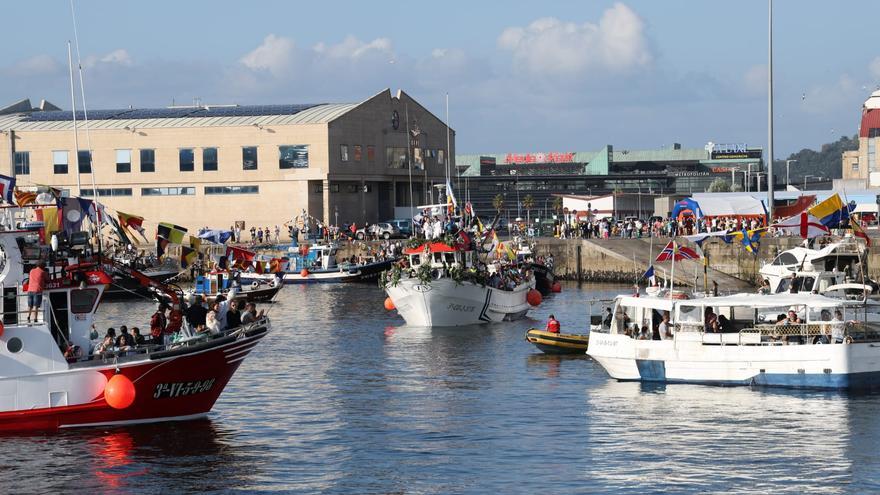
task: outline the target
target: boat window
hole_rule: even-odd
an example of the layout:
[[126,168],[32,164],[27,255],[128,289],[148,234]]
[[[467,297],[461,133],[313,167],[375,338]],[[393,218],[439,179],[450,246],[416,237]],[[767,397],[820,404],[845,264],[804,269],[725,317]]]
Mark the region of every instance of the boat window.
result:
[[804,291],[811,291],[813,288],[815,280],[814,277],[804,277],[802,281],[801,290]]
[[789,278],[786,278],[782,279],[777,287],[776,293],[780,293],[787,292],[789,289],[791,285],[791,279]]
[[442,262],[442,253],[433,253],[433,262],[437,264],[441,264]]
[[783,252],[773,261],[772,265],[791,265],[799,263],[797,259],[793,254],[787,252]]
[[819,279],[818,286],[818,293],[822,293],[826,291],[832,284],[833,280],[825,277]]
[[445,262],[450,265],[455,263],[455,253],[445,253]]
[[681,305],[679,308],[679,313],[677,323],[686,324],[703,324],[702,308],[698,306],[687,306]]
[[410,256],[411,265],[416,266],[417,266],[421,263],[420,256],[421,255],[415,254],[414,254]]
[[99,295],[99,291],[96,289],[76,289],[71,291],[70,302],[72,312],[77,314],[88,313],[92,312]]

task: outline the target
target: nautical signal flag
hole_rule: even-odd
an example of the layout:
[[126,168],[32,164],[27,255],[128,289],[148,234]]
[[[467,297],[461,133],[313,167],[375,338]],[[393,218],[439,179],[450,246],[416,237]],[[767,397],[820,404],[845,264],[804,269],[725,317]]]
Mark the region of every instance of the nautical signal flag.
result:
[[142,238],[146,241],[145,232],[143,225],[144,218],[142,217],[118,211],[117,214],[120,226],[126,231],[130,233],[129,228],[133,229],[139,233]]
[[866,232],[865,231],[854,218],[850,218],[850,225],[854,236],[865,240],[867,248],[871,246],[871,241]]
[[825,200],[808,209],[807,212],[817,218],[819,223],[830,228],[837,228],[845,225],[849,223],[849,206],[842,201],[839,195],[836,193]]
[[234,260],[239,261],[247,261],[249,262],[253,260],[256,253],[252,251],[245,249],[233,246],[228,246],[226,252],[226,256]]
[[655,271],[653,265],[650,265],[646,271],[643,275],[642,279],[646,279],[653,285],[655,282]]
[[670,241],[659,254],[654,262],[677,261],[688,259],[691,260],[700,259],[700,255],[692,249],[684,246],[678,246],[675,241]]
[[163,257],[169,244],[168,240],[162,237],[157,236],[156,241],[156,246],[157,258],[161,260]]
[[0,197],[9,204],[13,204],[15,184],[16,180],[15,178],[3,175],[0,175]]
[[195,262],[198,256],[198,252],[194,249],[186,246],[181,246],[181,250],[180,261],[181,268],[186,268],[191,265]]
[[56,206],[50,206],[37,209],[36,212],[37,220],[43,221],[44,225],[40,232],[40,240],[42,244],[48,244],[51,240],[52,235],[61,229],[59,210]]
[[37,192],[33,191],[26,191],[16,188],[13,193],[14,195],[15,203],[19,206],[25,206],[36,203]]
[[820,222],[818,218],[807,212],[802,212],[801,214],[790,217],[778,223],[771,225],[771,227],[791,235],[798,235],[804,239],[819,237],[830,233],[829,228]]
[[188,232],[186,228],[165,222],[160,222],[157,228],[157,236],[162,237],[174,244],[183,244],[184,235]]

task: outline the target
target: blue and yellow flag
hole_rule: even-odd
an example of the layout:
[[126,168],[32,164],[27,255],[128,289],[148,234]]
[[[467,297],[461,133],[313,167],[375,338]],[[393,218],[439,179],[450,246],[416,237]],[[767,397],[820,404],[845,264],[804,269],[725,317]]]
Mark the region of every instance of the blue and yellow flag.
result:
[[836,193],[825,200],[808,209],[808,213],[819,219],[819,223],[830,228],[836,228],[848,225],[849,221],[849,206],[840,198],[839,194]]

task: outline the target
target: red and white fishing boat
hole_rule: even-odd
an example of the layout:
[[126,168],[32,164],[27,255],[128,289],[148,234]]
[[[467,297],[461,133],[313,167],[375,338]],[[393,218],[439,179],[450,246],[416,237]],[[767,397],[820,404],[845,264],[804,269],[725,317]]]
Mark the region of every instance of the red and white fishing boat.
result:
[[[0,279],[3,288],[0,345],[0,431],[55,430],[60,428],[105,425],[118,425],[199,418],[207,414],[240,364],[271,328],[267,318],[211,336],[185,339],[175,344],[137,347],[125,350],[112,349],[100,354],[90,354],[92,323],[103,294],[112,279],[99,267],[108,261],[92,258],[94,263],[82,263],[88,256],[88,247],[64,245],[53,249],[40,244],[37,233],[21,226],[37,227],[35,223],[15,222],[7,213],[0,226]],[[40,259],[47,261],[49,277],[37,323],[24,322],[27,311],[26,280],[29,269]],[[129,274],[156,289],[169,291],[174,304],[168,325],[180,327],[179,293],[129,268]]]

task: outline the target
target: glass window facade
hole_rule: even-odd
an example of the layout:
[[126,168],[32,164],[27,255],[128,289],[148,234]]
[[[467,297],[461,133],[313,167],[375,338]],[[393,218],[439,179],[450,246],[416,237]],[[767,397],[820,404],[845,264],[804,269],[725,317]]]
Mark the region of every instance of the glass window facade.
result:
[[218,151],[216,147],[209,147],[207,148],[203,148],[202,153],[203,171],[218,171]]
[[386,147],[386,166],[389,168],[397,168],[401,169],[407,167],[407,149],[400,147]]
[[193,149],[189,148],[183,148],[179,150],[179,168],[181,172],[190,172],[194,171],[194,153]]
[[121,149],[116,151],[116,169],[117,173],[131,173],[131,149]]
[[242,166],[243,170],[257,170],[258,166],[258,154],[257,147],[242,147]]
[[68,166],[69,154],[66,150],[64,151],[53,151],[53,172],[56,174],[68,174]]
[[204,191],[205,195],[232,194],[259,194],[259,186],[255,185],[248,185],[246,186],[205,186]]
[[279,169],[308,168],[309,164],[309,149],[308,145],[283,145],[279,147]]
[[140,172],[155,172],[155,150],[151,149],[140,149]]
[[195,187],[182,186],[184,187],[161,187],[141,188],[141,196],[172,196],[195,195]]
[[[97,189],[99,197],[120,196],[132,196],[132,188],[99,188]],[[88,188],[90,189],[82,189],[81,196],[88,197],[94,197],[94,189]]]
[[90,150],[78,150],[78,169],[81,174],[87,173],[91,173],[92,169],[92,158]]

